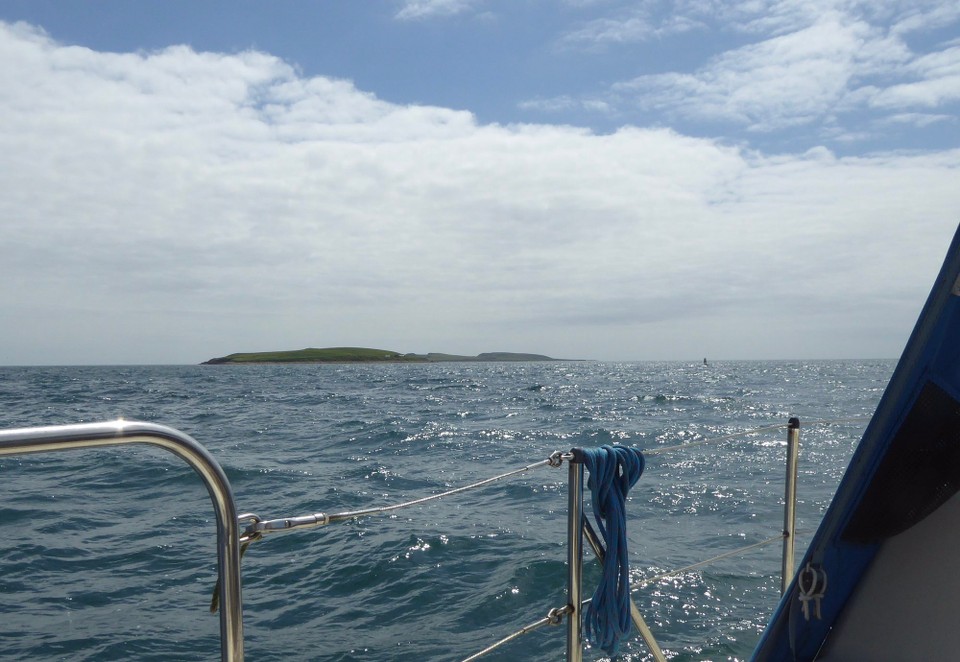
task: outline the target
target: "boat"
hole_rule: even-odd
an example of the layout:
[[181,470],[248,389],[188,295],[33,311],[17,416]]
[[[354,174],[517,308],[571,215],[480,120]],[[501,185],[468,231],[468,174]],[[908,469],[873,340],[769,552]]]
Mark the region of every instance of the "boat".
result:
[[[795,493],[797,420],[788,425],[787,487],[783,534],[743,549],[784,540],[783,595],[751,658],[756,662],[791,660],[954,660],[960,647],[960,628],[953,627],[953,615],[960,606],[960,575],[952,567],[952,553],[960,544],[960,394],[960,228],[902,356],[810,546],[793,573],[792,501]],[[569,471],[568,532],[568,603],[468,659],[473,660],[522,634],[567,620],[567,660],[581,661],[581,537],[585,538],[599,559],[605,555],[604,543],[582,521],[583,464],[572,451],[471,485],[403,504],[332,514],[323,513],[269,520],[237,511],[231,487],[220,465],[200,444],[179,431],[150,423],[118,421],[113,422],[0,431],[0,456],[27,453],[145,443],[169,451],[194,468],[206,485],[216,513],[219,584],[215,594],[220,614],[221,659],[230,662],[244,660],[240,560],[246,546],[268,533],[320,526],[447,496],[541,466],[559,466],[566,460]],[[655,659],[666,659],[633,603],[629,614]]]
[[793,660],[951,660],[960,657],[960,632],[954,617],[960,610],[960,574],[954,564],[960,543],[960,385],[960,233],[958,229],[934,285],[883,396],[858,445],[826,513],[753,654],[754,662]]

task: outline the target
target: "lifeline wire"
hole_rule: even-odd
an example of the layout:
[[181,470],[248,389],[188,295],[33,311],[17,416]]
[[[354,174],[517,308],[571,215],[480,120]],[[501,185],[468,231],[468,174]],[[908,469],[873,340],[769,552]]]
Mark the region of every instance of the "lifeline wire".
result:
[[563,607],[551,609],[547,616],[518,630],[510,635],[496,642],[495,643],[463,660],[462,662],[472,662],[521,636],[547,625],[558,625],[562,620],[565,615],[569,615],[572,610],[570,604]]
[[[321,513],[300,517],[264,521],[254,514],[241,515],[239,519],[252,521],[242,537],[241,557],[251,542],[261,539],[264,533],[327,525],[335,521],[342,521],[356,517],[383,513],[453,495],[543,466],[559,467],[563,460],[572,460],[572,455],[555,452],[547,459],[474,483],[441,493],[406,502],[380,507],[354,511],[347,511],[330,515]],[[556,624],[572,609],[568,606],[551,610],[547,616],[522,628],[463,661],[471,662],[515,639],[545,625]],[[740,549],[732,551],[680,569],[643,579],[633,585],[627,584],[626,600],[629,606],[629,590],[672,576],[702,567],[718,560],[781,540],[784,536],[780,535]],[[715,443],[772,429],[779,429],[784,425],[772,425],[727,435],[674,446],[650,449],[644,452],[649,455],[664,453],[710,443]],[[854,422],[867,419],[850,418],[831,421],[813,421],[806,425]],[[218,592],[215,588],[210,611],[216,611]],[[594,601],[592,597],[581,602],[591,610]],[[603,527],[598,516],[598,524]]]
[[[303,528],[321,526],[362,516],[380,514],[446,497],[479,487],[546,465],[556,467],[560,466],[562,460],[570,459],[569,455],[555,452],[548,459],[468,485],[441,493],[406,502],[385,506],[332,514],[318,513],[305,516],[268,520],[261,520],[255,516],[253,523],[248,526],[242,541],[256,541],[264,534]],[[770,430],[783,428],[783,424],[777,424],[673,446],[647,449],[643,451],[646,456],[676,451],[711,443],[717,443]],[[806,425],[826,425],[838,423],[855,422],[868,419],[851,418],[847,419],[812,421]]]
[[[717,443],[772,430],[782,429],[787,426],[783,424],[772,424],[767,426],[763,426],[733,433],[672,446],[648,448],[643,449],[644,455],[648,456],[677,451],[702,445]],[[866,422],[871,419],[865,417],[854,417],[850,418],[828,419],[808,421],[804,423],[804,427],[825,426],[839,424]]]
[[[241,545],[240,554],[241,558],[251,543],[262,539],[264,533],[268,533],[321,526],[362,516],[387,512],[405,507],[416,505],[483,486],[505,478],[520,474],[541,466],[559,467],[564,459],[569,459],[568,455],[556,451],[547,459],[461,487],[437,494],[406,502],[386,506],[355,511],[349,511],[328,515],[321,513],[311,515],[270,520],[263,520],[253,513],[245,513],[237,518],[242,521],[251,521],[241,537]],[[217,612],[219,605],[219,578],[211,600],[210,613]]]
[[726,552],[702,561],[677,569],[641,579],[631,585],[631,589],[638,588],[663,579],[682,574],[711,564],[717,561],[783,540],[786,534],[781,534],[756,543]]
[[504,478],[520,474],[541,466],[552,466],[553,458],[534,463],[521,468],[438,494],[429,496],[414,500],[388,506],[345,512],[329,515],[330,522],[344,520],[367,515],[383,513],[402,508],[421,504],[433,500],[481,487]]
[[331,514],[319,513],[303,516],[270,520],[261,520],[253,514],[247,517],[254,520],[246,529],[242,541],[260,539],[261,534],[327,525],[332,523],[369,515],[381,514],[403,508],[421,504],[484,486],[502,479],[520,474],[542,466],[558,467],[567,456],[555,451],[548,459],[544,460],[455,489],[409,501],[385,506]]
[[701,445],[721,442],[770,430],[781,429],[785,427],[782,423],[761,427],[711,438],[707,438],[697,441],[671,446],[646,449],[643,451],[645,455],[654,455],[681,450]]

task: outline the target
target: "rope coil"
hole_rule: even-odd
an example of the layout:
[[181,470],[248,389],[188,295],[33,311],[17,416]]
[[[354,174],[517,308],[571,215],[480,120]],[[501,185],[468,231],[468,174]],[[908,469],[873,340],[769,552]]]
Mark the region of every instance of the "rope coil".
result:
[[631,629],[629,567],[626,530],[625,502],[627,494],[640,477],[645,467],[644,455],[638,450],[621,446],[605,446],[592,449],[573,449],[574,458],[586,467],[590,475],[587,485],[591,491],[593,513],[606,547],[601,580],[587,608],[585,616],[585,628],[588,639],[610,655],[616,655],[621,642],[628,637]]

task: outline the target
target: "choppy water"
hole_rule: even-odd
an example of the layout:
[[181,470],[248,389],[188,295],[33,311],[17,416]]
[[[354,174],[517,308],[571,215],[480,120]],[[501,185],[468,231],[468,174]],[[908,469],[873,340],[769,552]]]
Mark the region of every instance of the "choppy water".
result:
[[[554,450],[618,442],[652,449],[800,419],[804,422],[870,416],[894,368],[894,361],[821,362],[581,363],[0,368],[0,428],[84,422],[124,417],[171,425],[195,437],[217,457],[231,479],[240,509],[268,518],[363,508],[419,497],[544,459]],[[460,660],[565,602],[565,471],[545,467],[509,482],[380,517],[270,537],[252,546],[243,562],[246,652],[250,660]],[[218,660],[218,619],[206,612],[216,573],[213,516],[205,489],[186,464],[163,452],[140,447],[0,458],[0,660]],[[646,472],[630,496],[629,519],[632,571],[636,578],[683,566],[777,534],[781,527],[785,431],[777,430],[649,458]],[[677,660],[745,659],[749,655],[778,600],[779,546],[774,546],[635,591],[634,598],[670,658]],[[798,556],[818,523],[867,421],[802,428],[798,519],[802,528]],[[519,639],[484,659],[548,661],[563,660],[564,628],[544,628]],[[624,648],[623,660],[646,660],[644,646],[636,640]],[[588,561],[584,592],[591,593],[598,573]],[[595,649],[585,659],[605,659]]]

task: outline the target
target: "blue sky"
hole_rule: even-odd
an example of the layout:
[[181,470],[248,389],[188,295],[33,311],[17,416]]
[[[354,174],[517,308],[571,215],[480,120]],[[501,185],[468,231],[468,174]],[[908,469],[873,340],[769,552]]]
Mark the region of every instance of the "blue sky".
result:
[[641,359],[895,357],[900,352],[960,217],[960,4],[943,1],[776,0],[648,2],[605,0],[425,0],[352,2],[6,1],[0,5],[0,170],[0,307],[0,363],[190,363],[233,352],[351,344],[420,352],[534,351],[568,358]]

